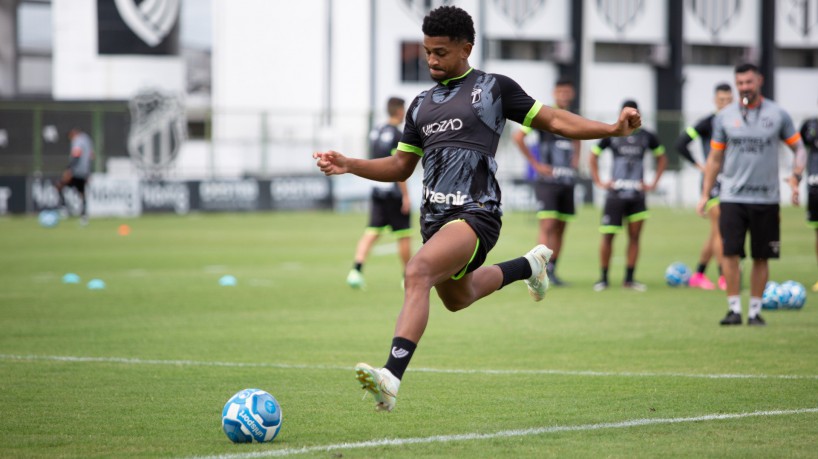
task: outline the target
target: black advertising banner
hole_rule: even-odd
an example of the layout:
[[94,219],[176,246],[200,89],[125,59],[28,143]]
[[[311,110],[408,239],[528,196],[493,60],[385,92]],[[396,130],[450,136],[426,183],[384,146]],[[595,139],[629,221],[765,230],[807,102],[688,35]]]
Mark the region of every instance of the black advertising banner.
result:
[[98,54],[105,55],[177,55],[179,48],[179,15],[181,0],[97,0],[98,38]]
[[0,177],[0,215],[17,214],[26,213],[26,208],[27,192],[26,185],[27,179],[23,176],[15,176],[11,177]]

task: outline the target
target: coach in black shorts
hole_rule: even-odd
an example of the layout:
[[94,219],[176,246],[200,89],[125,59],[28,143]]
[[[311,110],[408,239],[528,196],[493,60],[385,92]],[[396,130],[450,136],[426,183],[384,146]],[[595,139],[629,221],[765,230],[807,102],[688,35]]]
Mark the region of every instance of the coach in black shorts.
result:
[[471,67],[468,60],[476,40],[471,16],[459,7],[442,6],[430,12],[423,22],[423,43],[431,76],[437,83],[414,99],[407,113],[403,136],[396,154],[388,158],[369,160],[350,158],[333,151],[314,153],[319,169],[327,175],[350,173],[374,180],[388,182],[406,180],[422,160],[424,173],[421,212],[421,228],[424,244],[408,263],[406,274],[406,290],[387,361],[383,368],[375,368],[363,363],[356,365],[357,380],[375,397],[376,409],[390,411],[394,408],[400,382],[429,318],[430,292],[433,287],[448,311],[459,311],[515,280],[525,280],[533,299],[542,300],[548,284],[545,267],[552,251],[540,244],[524,256],[491,266],[481,266],[497,240],[501,224],[500,191],[495,174],[497,166],[494,157],[506,119],[572,138],[596,138],[628,134],[642,123],[638,111],[631,108],[623,110],[615,124],[610,125],[588,120],[564,110],[555,110],[534,100],[514,81],[506,76],[486,73]]
[[[600,229],[602,236],[600,247],[600,257],[601,279],[592,286],[596,292],[608,289],[608,270],[611,257],[614,235],[622,230],[623,222],[627,219],[628,241],[625,279],[622,284],[624,288],[639,291],[645,291],[647,287],[634,279],[634,274],[639,252],[639,241],[644,221],[648,218],[645,193],[654,190],[665,169],[667,162],[663,147],[654,133],[642,128],[625,137],[603,139],[593,147],[590,162],[591,173],[594,183],[607,192]],[[609,181],[603,183],[599,174],[598,157],[606,148],[612,151],[612,172]],[[648,184],[644,182],[644,155],[650,152],[656,159],[656,171],[652,183]],[[624,101],[623,107],[637,108],[636,101]]]
[[735,81],[740,101],[730,104],[718,113],[713,122],[713,134],[698,211],[703,215],[718,173],[721,171],[720,202],[721,212],[719,226],[723,241],[723,269],[727,285],[728,313],[721,321],[721,325],[742,325],[742,311],[739,280],[739,259],[745,256],[744,249],[746,234],[749,230],[753,263],[751,275],[748,325],[766,325],[760,314],[763,293],[769,276],[768,259],[778,259],[780,251],[780,231],[778,147],[782,140],[796,153],[796,161],[789,182],[792,189],[792,203],[799,204],[798,185],[806,158],[806,154],[800,134],[796,131],[789,114],[773,101],[762,96],[760,92],[763,79],[755,65],[743,64],[735,67]]

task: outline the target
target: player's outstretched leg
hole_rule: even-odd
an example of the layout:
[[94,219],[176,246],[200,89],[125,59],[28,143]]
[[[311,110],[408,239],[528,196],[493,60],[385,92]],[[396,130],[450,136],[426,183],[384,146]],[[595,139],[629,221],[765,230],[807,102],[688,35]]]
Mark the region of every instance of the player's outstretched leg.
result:
[[535,247],[523,256],[530,262],[532,274],[531,277],[525,280],[530,295],[536,301],[540,301],[544,298],[549,285],[549,280],[547,274],[547,266],[553,251],[541,243]]
[[375,368],[365,363],[359,363],[355,366],[356,378],[361,384],[363,389],[374,395],[376,403],[375,409],[378,411],[391,411],[395,408],[397,394],[401,381],[385,368]]

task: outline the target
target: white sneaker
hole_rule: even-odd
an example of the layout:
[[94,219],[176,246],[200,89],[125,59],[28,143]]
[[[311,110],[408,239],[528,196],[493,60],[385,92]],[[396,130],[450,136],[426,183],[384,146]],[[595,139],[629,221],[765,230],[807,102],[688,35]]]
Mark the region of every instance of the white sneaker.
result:
[[546,268],[553,251],[544,245],[539,244],[523,256],[529,261],[531,267],[532,273],[531,277],[525,281],[531,296],[535,301],[540,301],[544,298],[549,285],[549,281]]
[[363,289],[365,286],[365,282],[361,272],[355,269],[351,269],[346,279],[347,284],[354,289]]
[[356,378],[361,384],[362,388],[372,393],[376,402],[375,410],[379,411],[391,411],[395,408],[397,394],[400,384],[400,380],[393,375],[390,371],[384,368],[374,368],[365,363],[359,363],[355,366]]

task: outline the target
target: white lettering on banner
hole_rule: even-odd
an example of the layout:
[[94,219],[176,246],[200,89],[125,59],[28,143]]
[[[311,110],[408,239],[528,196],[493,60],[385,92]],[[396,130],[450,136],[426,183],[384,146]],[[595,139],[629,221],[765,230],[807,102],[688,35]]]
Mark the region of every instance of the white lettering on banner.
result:
[[89,182],[89,186],[86,192],[87,196],[88,212],[90,216],[138,216],[141,212],[141,205],[138,180],[134,178],[112,178],[102,174],[95,174]]
[[31,194],[34,205],[36,209],[53,208],[59,206],[59,195],[56,189],[51,182],[47,180],[36,179],[32,181],[31,188]]
[[11,189],[7,187],[0,187],[0,215],[5,215],[8,211],[8,199],[11,197],[12,193]]
[[159,183],[143,182],[141,188],[141,194],[144,205],[149,209],[153,209],[172,208],[178,214],[188,214],[190,207],[190,200],[189,191],[187,185],[183,183]]
[[424,198],[427,202],[435,204],[445,204],[457,206],[462,206],[470,195],[457,191],[456,194],[449,193],[447,194],[436,192],[428,188],[424,188]]
[[248,180],[234,181],[201,182],[199,186],[199,195],[203,203],[224,202],[241,202],[245,203],[254,202],[258,199],[259,193],[257,180],[249,179]]
[[323,178],[287,178],[273,179],[270,184],[270,191],[273,201],[304,200],[320,200],[327,199],[330,194],[330,189],[329,182]]
[[426,136],[439,132],[452,131],[457,131],[463,128],[463,124],[462,120],[458,118],[455,118],[432,123],[425,125],[422,129]]

